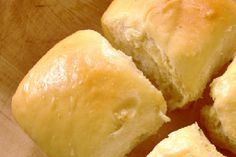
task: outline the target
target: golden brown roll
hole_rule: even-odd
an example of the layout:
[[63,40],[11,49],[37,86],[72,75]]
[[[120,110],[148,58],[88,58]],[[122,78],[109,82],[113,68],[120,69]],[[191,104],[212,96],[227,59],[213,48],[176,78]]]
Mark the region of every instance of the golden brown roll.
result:
[[99,34],[89,29],[84,31],[80,31],[66,38],[53,47],[29,72],[20,84],[12,100],[12,111],[16,120],[29,136],[51,157],[123,157],[137,144],[150,135],[155,133],[164,122],[169,118],[165,116],[166,110],[166,104],[161,92],[156,89],[143,75],[135,66],[130,57],[128,57],[121,52],[112,48],[108,41]]
[[232,54],[236,49],[236,3],[232,0],[128,0],[114,0],[102,17],[102,25],[105,35],[114,46],[122,50],[133,57],[137,65],[144,73],[147,77],[158,85],[167,101],[169,109],[181,108],[189,102],[196,100],[201,97],[203,91],[213,74],[232,58]]
[[193,124],[191,125],[183,128],[173,132],[169,134],[168,138],[165,139],[160,142],[147,157],[225,157],[217,151],[214,145],[211,144],[205,136],[204,134],[198,126],[197,124]]
[[236,57],[233,62],[230,65],[227,70],[222,76],[215,79],[211,85],[211,95],[214,101],[214,102],[213,106],[206,106],[202,111],[202,121],[205,125],[210,136],[212,140],[216,144],[220,147],[227,149],[236,154],[236,98]]

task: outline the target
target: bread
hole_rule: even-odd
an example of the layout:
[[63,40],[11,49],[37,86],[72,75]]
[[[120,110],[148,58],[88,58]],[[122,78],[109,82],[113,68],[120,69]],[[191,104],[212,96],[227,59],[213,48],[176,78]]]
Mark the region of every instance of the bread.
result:
[[205,127],[206,127],[210,137],[214,143],[218,145],[218,146],[229,150],[236,154],[236,99],[236,57],[222,76],[215,79],[211,85],[211,95],[214,101],[214,102],[213,106],[206,106],[202,111],[202,121],[205,125]]
[[211,144],[196,123],[191,125],[173,132],[169,134],[168,138],[165,139],[161,141],[147,157],[223,157],[223,155],[218,152],[217,151],[214,145]]
[[114,46],[122,50],[129,55],[133,57],[137,65],[149,79],[153,81],[162,92],[167,101],[168,107],[171,110],[185,106],[189,102],[194,101],[201,97],[204,89],[214,73],[218,71],[221,67],[232,59],[233,53],[236,49],[236,3],[232,0],[128,0],[114,0],[102,17],[102,26],[105,35]]
[[108,41],[99,34],[91,30],[79,31],[63,40],[53,47],[29,72],[22,81],[13,97],[12,104],[12,111],[16,120],[29,136],[51,157],[123,157],[136,145],[150,135],[156,133],[160,126],[169,118],[165,116],[166,110],[166,104],[161,92],[156,89],[143,75],[136,67],[130,58],[121,52],[112,48]]

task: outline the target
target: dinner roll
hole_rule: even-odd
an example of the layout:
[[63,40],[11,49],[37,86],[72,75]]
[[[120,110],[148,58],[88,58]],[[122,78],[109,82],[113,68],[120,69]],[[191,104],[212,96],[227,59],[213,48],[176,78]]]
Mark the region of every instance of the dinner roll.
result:
[[16,120],[29,136],[51,157],[124,157],[137,144],[149,136],[157,132],[161,125],[169,118],[165,116],[166,110],[166,104],[161,92],[156,89],[143,75],[136,67],[132,61],[132,59],[121,52],[111,47],[107,40],[99,34],[91,30],[79,31],[63,40],[53,47],[29,72],[20,84],[12,100],[12,111]]
[[236,3],[232,0],[128,0],[114,0],[102,17],[102,25],[105,35],[114,46],[122,50],[134,58],[137,65],[149,79],[153,81],[161,90],[167,101],[168,106],[171,110],[185,106],[189,102],[194,101],[201,97],[204,89],[214,73],[216,72],[231,59],[236,48]]
[[211,144],[205,136],[204,134],[198,126],[197,124],[193,124],[191,125],[183,128],[173,132],[169,134],[168,138],[165,139],[160,142],[147,157],[225,157],[217,151],[214,145]]
[[211,95],[214,101],[214,102],[213,106],[206,106],[202,111],[202,121],[205,125],[205,127],[206,127],[210,137],[214,143],[218,145],[218,146],[229,150],[236,154],[236,57],[233,62],[230,65],[227,70],[222,76],[215,79],[211,85]]

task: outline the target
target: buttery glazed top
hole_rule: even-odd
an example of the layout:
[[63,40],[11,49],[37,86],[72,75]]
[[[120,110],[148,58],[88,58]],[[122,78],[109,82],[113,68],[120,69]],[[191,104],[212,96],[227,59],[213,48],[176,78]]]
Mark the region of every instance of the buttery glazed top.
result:
[[85,31],[80,31],[68,37],[60,42],[47,53],[29,72],[20,84],[12,100],[12,110],[14,116],[21,126],[44,151],[50,156],[64,157],[73,156],[90,157],[95,156],[108,157],[112,156],[119,157],[129,152],[141,138],[145,138],[149,134],[155,133],[165,120],[166,104],[162,95],[142,74],[134,65],[131,58],[112,48],[108,42],[99,34],[90,30]]

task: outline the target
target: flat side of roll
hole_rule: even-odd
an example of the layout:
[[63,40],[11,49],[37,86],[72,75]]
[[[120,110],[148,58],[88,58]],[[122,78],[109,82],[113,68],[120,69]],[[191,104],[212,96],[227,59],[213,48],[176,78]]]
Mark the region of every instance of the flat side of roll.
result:
[[119,48],[129,55],[133,56],[134,60],[139,68],[142,69],[147,77],[154,82],[162,90],[170,109],[180,108],[184,106],[189,102],[193,101],[201,97],[203,91],[213,74],[231,59],[236,48],[235,44],[236,40],[236,5],[234,1],[230,0],[220,1],[222,0],[132,0],[128,2],[124,0],[114,0],[102,17],[102,25],[105,35],[114,46]]
[[86,30],[77,32],[63,40],[56,45],[44,56],[39,61],[29,72],[22,81],[18,87],[12,99],[12,111],[16,120],[26,133],[47,153],[49,157],[67,157],[71,156],[92,157],[123,157],[128,153],[140,142],[149,136],[157,132],[160,126],[169,119],[165,115],[167,109],[165,100],[160,92],[143,76],[142,72],[137,69],[131,58],[127,56],[123,53],[111,47],[107,40],[98,33],[91,30]]
[[215,146],[210,143],[196,123],[191,125],[183,128],[173,132],[169,134],[168,138],[165,139],[160,142],[147,157],[197,157],[201,156],[202,157],[223,157],[223,155],[218,152],[215,147]]
[[214,104],[211,106],[207,106],[203,109],[202,114],[202,120],[206,127],[212,140],[213,141],[220,147],[227,149],[233,152],[234,153],[236,153],[236,123],[235,125],[236,117],[236,63],[236,59],[234,59],[234,60],[229,66],[224,74],[213,81],[211,85],[211,94],[214,101]]

